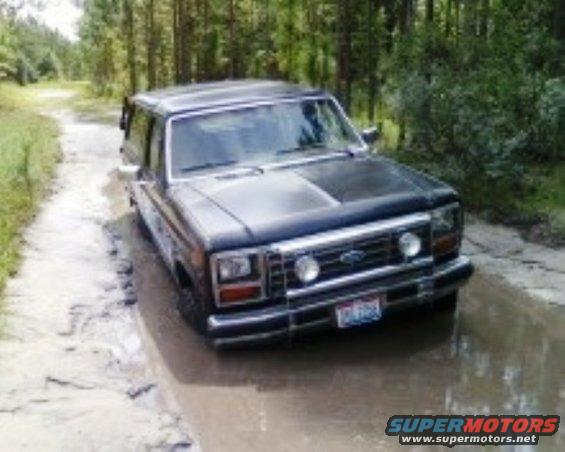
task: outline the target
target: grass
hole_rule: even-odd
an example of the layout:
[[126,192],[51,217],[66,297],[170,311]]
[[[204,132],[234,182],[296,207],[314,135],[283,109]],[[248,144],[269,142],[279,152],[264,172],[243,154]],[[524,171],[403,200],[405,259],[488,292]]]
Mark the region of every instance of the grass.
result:
[[386,151],[389,156],[421,170],[449,183],[458,189],[465,203],[467,209],[488,221],[510,225],[519,228],[527,239],[551,246],[565,246],[565,163],[526,165],[527,176],[522,192],[513,191],[505,185],[498,186],[496,181],[486,182],[481,178],[462,177],[464,171],[443,157],[435,155],[415,154],[404,151]]
[[74,91],[75,95],[67,101],[67,105],[84,120],[90,120],[114,124],[116,124],[121,113],[121,104],[114,98],[96,96],[92,90],[90,82],[66,82],[62,84],[60,83],[55,84],[52,88],[61,88]]
[[[515,191],[503,184],[499,187],[495,181],[486,182],[481,178],[465,177],[463,168],[459,168],[457,163],[447,160],[445,156],[436,154],[416,153],[398,149],[399,127],[391,120],[385,119],[380,121],[381,137],[379,146],[382,152],[404,163],[419,169],[451,184],[458,189],[468,209],[489,221],[511,225],[519,228],[528,239],[551,246],[565,246],[565,162],[540,164],[525,163],[526,171],[522,192]],[[366,121],[357,119],[357,124],[366,125]]]
[[15,101],[17,106],[35,109],[41,108],[45,109],[61,107],[62,98],[55,96],[48,95],[54,91],[68,91],[69,97],[64,99],[64,107],[72,109],[81,119],[87,120],[116,123],[121,107],[118,101],[112,98],[103,98],[95,95],[91,87],[90,82],[84,81],[47,81],[28,86],[24,88],[14,85],[6,85],[10,87],[7,91],[8,98],[6,102],[11,103]]
[[543,217],[550,227],[551,232],[565,239],[565,163],[561,163],[556,165],[546,166],[538,166],[530,168],[530,178],[534,181],[532,189],[519,204],[520,208],[526,215]]
[[22,228],[34,217],[41,200],[47,192],[60,155],[57,124],[51,119],[38,113],[36,108],[42,105],[34,100],[34,93],[27,89],[3,82],[0,86],[0,294],[8,277],[12,276],[18,268]]
[[[354,125],[360,129],[363,129],[368,127],[377,126],[379,133],[379,141],[378,145],[380,149],[387,150],[393,150],[398,148],[400,133],[400,128],[397,123],[387,117],[387,113],[383,106],[379,105],[376,112],[376,116],[377,120],[372,122],[368,118],[366,112],[352,117]],[[364,111],[361,107],[358,111]]]

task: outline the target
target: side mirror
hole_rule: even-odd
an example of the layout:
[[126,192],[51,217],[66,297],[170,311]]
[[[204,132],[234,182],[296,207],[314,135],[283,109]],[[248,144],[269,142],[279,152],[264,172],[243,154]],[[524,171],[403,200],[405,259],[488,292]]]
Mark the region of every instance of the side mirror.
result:
[[129,99],[126,95],[123,100],[122,109],[121,115],[119,123],[119,127],[120,129],[125,131],[127,127],[128,115],[129,117],[130,109],[130,104]]
[[378,128],[375,126],[362,130],[361,135],[365,143],[369,145],[373,145],[378,139],[380,134]]
[[119,167],[118,172],[119,179],[125,182],[134,182],[140,179],[141,169],[140,165],[130,164],[126,164]]

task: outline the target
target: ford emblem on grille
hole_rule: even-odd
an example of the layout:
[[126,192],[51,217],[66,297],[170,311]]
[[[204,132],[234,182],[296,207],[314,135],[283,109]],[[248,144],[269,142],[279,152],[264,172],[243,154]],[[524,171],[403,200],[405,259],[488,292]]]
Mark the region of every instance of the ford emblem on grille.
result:
[[360,262],[365,258],[366,254],[364,251],[360,250],[352,250],[344,253],[340,256],[340,261],[345,264],[350,265],[354,265]]

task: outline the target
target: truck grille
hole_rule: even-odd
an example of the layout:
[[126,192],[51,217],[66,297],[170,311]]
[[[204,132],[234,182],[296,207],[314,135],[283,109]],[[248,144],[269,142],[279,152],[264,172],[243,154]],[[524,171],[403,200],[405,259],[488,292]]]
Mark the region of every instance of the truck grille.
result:
[[[403,258],[398,247],[398,238],[403,233],[409,231],[419,236],[422,241],[422,250],[418,257],[430,256],[430,232],[429,225],[419,225],[414,227],[402,228],[402,230],[381,232],[376,235],[353,240],[346,240],[340,243],[323,246],[303,252],[296,252],[284,254],[274,252],[267,255],[269,291],[270,296],[276,299],[284,297],[287,290],[304,287],[303,283],[296,277],[294,270],[295,261],[302,255],[307,254],[316,258],[320,265],[320,275],[316,282],[321,282],[343,276],[390,265],[397,265],[403,263]],[[346,263],[342,257],[346,252],[354,250],[362,252],[364,258],[353,264]]]

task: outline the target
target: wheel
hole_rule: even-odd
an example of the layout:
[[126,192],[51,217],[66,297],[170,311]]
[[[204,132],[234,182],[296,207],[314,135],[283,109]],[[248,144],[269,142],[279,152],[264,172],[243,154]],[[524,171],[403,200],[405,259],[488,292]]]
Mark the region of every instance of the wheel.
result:
[[135,210],[135,218],[142,237],[150,242],[152,239],[151,233],[148,226],[141,213],[138,207],[136,207]]
[[434,301],[434,308],[439,311],[454,311],[456,308],[458,300],[458,292],[456,291]]
[[200,335],[207,336],[207,321],[209,313],[204,304],[190,287],[184,286],[186,287],[181,287],[177,305],[179,311],[188,324],[192,326]]

